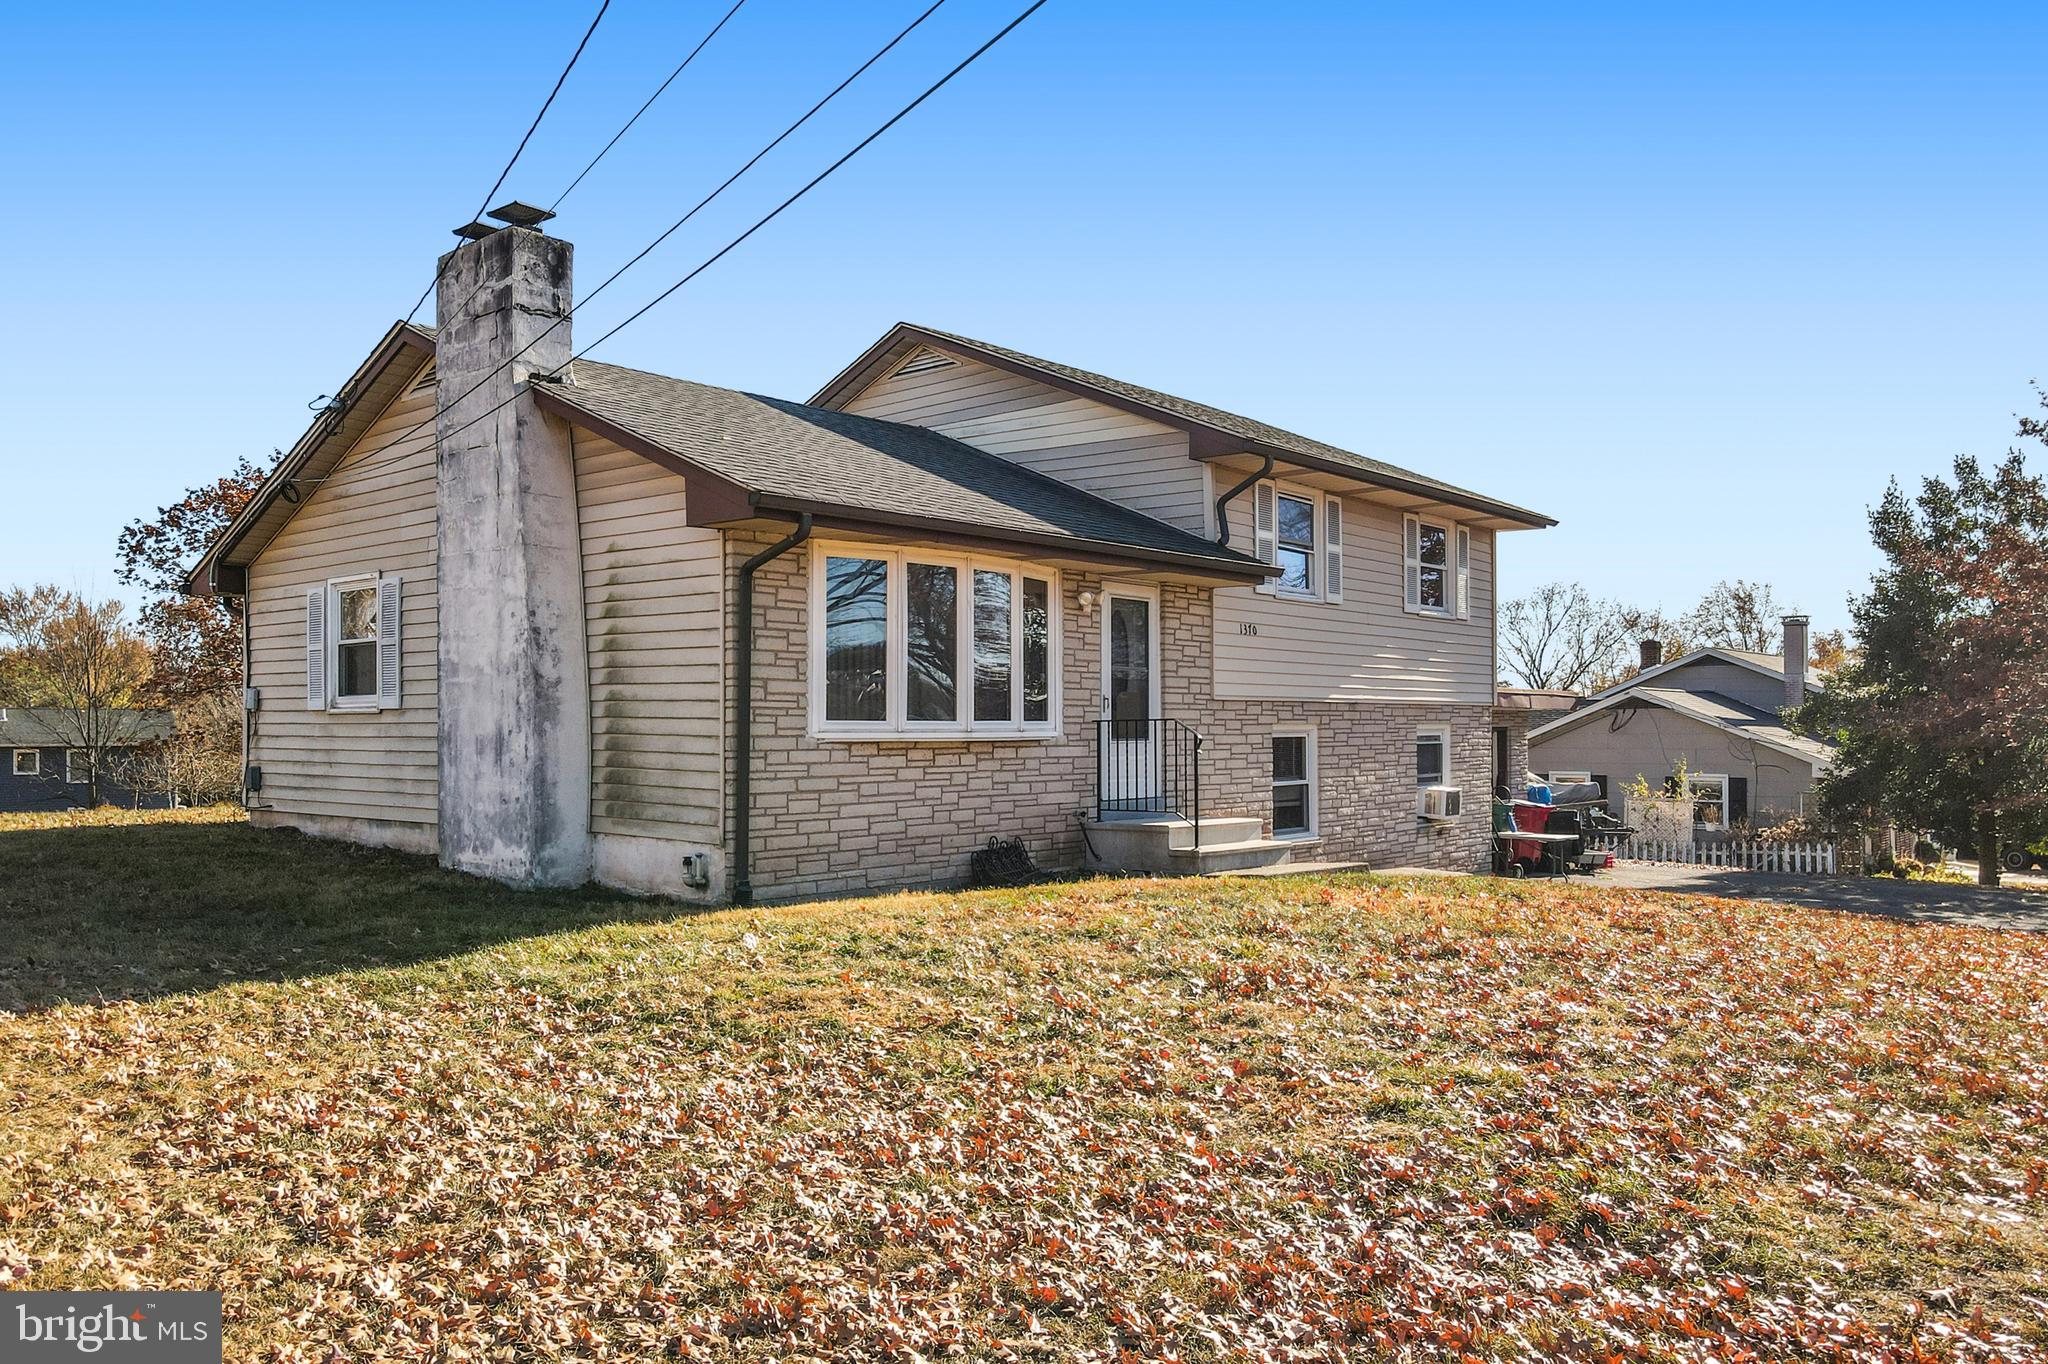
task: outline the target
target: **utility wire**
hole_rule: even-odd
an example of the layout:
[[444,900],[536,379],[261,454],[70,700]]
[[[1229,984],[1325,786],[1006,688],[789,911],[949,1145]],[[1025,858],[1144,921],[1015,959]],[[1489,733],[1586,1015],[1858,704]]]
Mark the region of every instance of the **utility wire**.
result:
[[[633,313],[549,372],[550,379],[653,309],[759,231],[915,110],[1041,8],[1048,0],[1036,0],[1007,25],[858,144],[724,246]],[[521,396],[516,393],[441,438],[450,439],[499,411]]]
[[557,208],[678,77],[745,4],[747,0],[737,0],[728,11],[603,147],[557,197],[549,207],[551,212]]
[[[639,119],[739,10],[747,0],[735,0],[734,4],[624,125],[558,196],[548,209],[551,214],[568,195]],[[444,325],[463,318],[471,304],[484,289],[486,281],[481,279],[459,306],[452,310]]]
[[[817,102],[654,239],[578,301],[561,317],[554,321],[511,356],[476,381],[471,387],[445,405],[450,408],[457,406],[540,343],[552,331],[570,321],[576,313],[646,257],[795,132],[929,18],[947,0],[936,0],[927,8]],[[415,426],[405,437],[421,428]]]
[[[478,221],[490,205],[490,199],[496,196],[556,98],[608,9],[612,0],[603,0],[598,10],[551,90],[509,159],[469,220]],[[436,275],[407,314],[405,320],[409,324],[439,282],[441,272],[437,269]]]
[[[602,335],[595,341],[577,351],[559,366],[550,371],[550,377],[558,375],[571,364],[645,314],[692,280],[748,239],[830,176],[915,110],[1002,40],[1045,4],[1047,0],[1036,1],[1015,17],[1002,29],[896,113],[887,121],[790,196],[723,247],[634,313]],[[493,415],[516,400],[521,394],[516,390],[512,395],[449,432],[446,438],[451,438]],[[857,76],[898,42],[913,28],[945,1],[939,0],[935,4],[872,58],[853,74]],[[352,469],[350,474],[361,474],[380,467],[414,457],[417,452],[409,451],[402,454],[367,462]],[[446,406],[451,408],[472,394],[493,376],[516,359],[517,355],[494,369],[468,391]],[[432,423],[436,419],[430,418],[393,437],[393,444],[408,439]],[[304,480],[304,487],[314,487],[335,475],[329,475],[318,480]],[[785,137],[805,120],[801,119],[781,136]],[[831,93],[835,94],[854,78],[850,77]],[[614,279],[634,262],[630,260],[627,265],[613,275]],[[815,113],[826,101],[822,100],[809,113]],[[549,328],[567,320],[569,313]],[[754,160],[776,144],[772,142]],[[737,172],[726,184],[738,178]],[[444,439],[437,434],[436,440]],[[636,255],[635,262],[642,257]],[[808,112],[803,118],[811,117]],[[518,354],[525,354],[524,348]],[[783,139],[779,136],[776,143]]]

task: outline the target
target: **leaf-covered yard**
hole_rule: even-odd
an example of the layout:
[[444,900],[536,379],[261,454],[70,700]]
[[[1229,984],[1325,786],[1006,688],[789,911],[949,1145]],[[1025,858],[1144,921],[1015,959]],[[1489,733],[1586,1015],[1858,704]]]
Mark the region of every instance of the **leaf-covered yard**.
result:
[[704,914],[597,894],[516,895],[438,872],[427,862],[203,824],[0,831],[0,1279],[17,1288],[133,1284],[224,1288],[233,1359],[734,1358],[2048,1358],[2048,939],[1653,894],[1469,880],[1110,881]]

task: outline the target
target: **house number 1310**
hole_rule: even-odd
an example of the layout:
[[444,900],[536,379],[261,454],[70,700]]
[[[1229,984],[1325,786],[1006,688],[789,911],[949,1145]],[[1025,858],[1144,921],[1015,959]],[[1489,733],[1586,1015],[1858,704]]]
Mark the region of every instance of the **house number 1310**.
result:
[[1239,635],[1250,636],[1255,636],[1259,633],[1257,625],[1249,622],[1241,622],[1238,627]]

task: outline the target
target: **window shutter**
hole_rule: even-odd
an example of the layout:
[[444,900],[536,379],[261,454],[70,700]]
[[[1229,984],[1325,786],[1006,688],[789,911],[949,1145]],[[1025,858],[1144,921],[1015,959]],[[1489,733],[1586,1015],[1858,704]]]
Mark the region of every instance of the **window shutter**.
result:
[[1404,516],[1404,606],[1410,610],[1420,610],[1419,522],[1414,516]]
[[379,579],[377,590],[378,639],[377,644],[377,673],[378,705],[380,709],[398,708],[401,704],[400,681],[400,605],[402,580],[396,576]]
[[323,586],[306,592],[305,662],[306,666],[306,709],[323,710],[327,705],[325,612],[327,589]]
[[1456,575],[1456,605],[1458,618],[1468,618],[1470,613],[1469,589],[1470,573],[1470,530],[1459,526],[1455,533]]
[[1332,493],[1324,502],[1324,595],[1326,602],[1342,602],[1344,555],[1341,499]]
[[1749,779],[1745,777],[1730,777],[1728,781],[1727,798],[1727,822],[1729,826],[1747,823],[1749,818]]
[[[1261,482],[1255,487],[1254,506],[1254,544],[1255,556],[1262,564],[1277,565],[1277,508],[1275,487],[1269,482]],[[1268,593],[1277,591],[1275,580],[1267,579],[1259,584],[1257,590]]]

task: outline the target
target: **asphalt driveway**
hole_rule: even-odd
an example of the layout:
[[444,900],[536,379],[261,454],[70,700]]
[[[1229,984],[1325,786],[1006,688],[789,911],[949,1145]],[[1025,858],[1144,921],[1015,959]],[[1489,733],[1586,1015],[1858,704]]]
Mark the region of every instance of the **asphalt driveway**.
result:
[[2048,891],[2007,886],[1994,890],[1972,886],[1906,881],[1877,877],[1799,877],[1718,868],[1623,861],[1593,878],[1595,884],[1761,900],[1884,915],[1906,920],[1978,927],[2048,931]]

